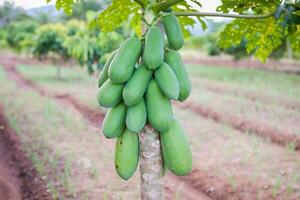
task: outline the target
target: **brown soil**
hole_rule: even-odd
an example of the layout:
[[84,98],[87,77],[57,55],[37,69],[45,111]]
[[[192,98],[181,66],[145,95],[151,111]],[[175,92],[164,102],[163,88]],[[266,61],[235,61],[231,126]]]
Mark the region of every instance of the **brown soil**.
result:
[[[218,200],[242,200],[240,199],[249,200],[255,199],[257,198],[258,188],[247,180],[243,180],[236,188],[233,188],[228,182],[228,181],[222,178],[214,176],[212,176],[205,172],[200,170],[201,169],[194,169],[191,174],[187,176],[182,178],[182,180],[191,185],[194,189],[204,191],[207,195],[213,199]],[[238,178],[241,179],[241,177]],[[271,200],[271,195],[270,198]]]
[[46,184],[44,182],[39,176],[32,163],[25,155],[21,149],[21,145],[16,134],[7,121],[4,115],[2,106],[0,106],[0,200],[19,200],[23,199],[34,200],[38,200],[42,199],[44,200],[51,199],[50,195],[47,190]]
[[[234,190],[232,188],[226,179],[212,175],[209,171],[196,168],[191,174],[183,178],[175,177],[171,175],[167,175],[167,180],[172,181],[164,185],[168,200],[168,194],[173,194],[177,191],[173,191],[181,184],[179,180],[182,180],[184,184],[180,191],[180,196],[184,199],[233,199],[231,200],[240,199],[255,199],[258,189],[256,185],[251,184],[251,182],[246,180],[242,181]],[[266,124],[262,124],[256,121],[250,121],[237,117],[231,116],[219,113],[204,106],[199,105],[192,102],[189,102],[180,106],[182,108],[191,110],[205,117],[211,118],[217,122],[222,123],[226,123],[239,131],[257,134],[263,137],[268,138],[273,142],[281,145],[285,145],[294,142],[297,150],[300,150],[300,141],[298,137],[282,132],[271,127]],[[69,94],[50,94],[42,88],[26,79],[19,73],[15,69],[15,65],[6,65],[9,77],[17,82],[22,86],[31,88],[38,92],[42,95],[52,97],[66,102],[75,108],[93,124],[99,127],[99,124],[103,121],[104,114],[96,110],[82,104]],[[243,180],[243,177],[238,177],[239,180]],[[245,196],[246,193],[249,196]]]
[[[38,85],[27,79],[23,76],[16,70],[16,65],[21,61],[16,59],[5,59],[5,62],[2,62],[9,78],[13,80],[17,83],[22,87],[32,89],[40,94],[40,95],[48,97],[57,99],[57,100],[72,106],[73,107],[95,126],[98,127],[102,124],[105,114],[95,109],[89,108],[88,106],[84,105],[75,99],[75,98],[68,94],[53,94]],[[211,198],[200,190],[196,190],[192,187],[186,186],[180,191],[181,195],[184,199],[197,200],[208,200]],[[175,185],[178,187],[172,187],[167,184],[164,185],[164,190],[169,194],[165,194],[167,199],[172,199],[173,195],[176,193],[175,189],[179,187],[180,181],[178,178],[174,179],[173,177],[171,186]]]
[[97,111],[99,110],[92,109],[80,103],[74,98],[68,94],[51,94],[50,92],[46,91],[41,87],[33,83],[32,81],[28,80],[21,75],[16,69],[16,65],[15,61],[11,61],[13,62],[4,62],[5,66],[5,69],[9,78],[13,80],[23,87],[28,87],[35,90],[37,92],[41,95],[57,99],[58,100],[68,103],[83,114],[91,123],[97,126],[101,125],[104,118],[104,113]]
[[270,139],[273,143],[278,144],[282,146],[285,146],[289,144],[295,144],[295,150],[300,151],[300,137],[285,132],[274,128],[266,124],[253,120],[247,120],[240,117],[233,116],[227,113],[225,114],[216,111],[212,109],[195,103],[190,101],[183,104],[176,104],[181,108],[190,110],[204,117],[210,118],[219,123],[224,123],[230,125],[231,127],[244,133],[256,134],[261,137]]
[[[169,175],[167,177],[168,182],[164,183],[164,189],[166,192],[166,199],[170,194],[170,200],[174,194],[181,183],[182,180],[185,184],[180,191],[180,196],[184,199],[198,200],[215,199],[243,199],[243,187],[245,186],[252,191],[259,191],[256,187],[248,182],[244,185],[240,185],[235,191],[232,190],[229,183],[223,178],[214,176],[208,171],[204,171],[198,168],[196,168],[191,174],[184,178],[180,178]],[[58,100],[62,100],[71,105],[75,108],[94,125],[98,126],[102,122],[105,114],[101,112],[84,105],[79,102],[74,98],[68,94],[51,94],[47,91],[44,90],[44,89],[23,77],[20,73],[16,71],[15,64],[11,62],[9,65],[5,65],[8,76],[24,87],[28,87],[36,91],[42,95],[54,98]]]

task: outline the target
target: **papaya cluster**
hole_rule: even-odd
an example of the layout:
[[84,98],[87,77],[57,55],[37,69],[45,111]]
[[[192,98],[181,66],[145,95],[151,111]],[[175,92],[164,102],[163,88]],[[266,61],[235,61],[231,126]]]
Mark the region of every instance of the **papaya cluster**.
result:
[[[148,123],[160,133],[161,147],[163,154],[164,165],[174,174],[181,176],[188,174],[191,170],[192,166],[192,158],[189,143],[185,133],[179,122],[173,116],[171,100],[185,101],[191,93],[191,84],[186,70],[183,64],[181,56],[177,51],[183,46],[184,40],[182,31],[178,20],[171,12],[161,18],[162,29],[157,25],[151,26],[145,34],[144,40],[142,41],[136,37],[131,37],[126,40],[120,45],[119,49],[112,53],[99,77],[97,99],[100,106],[109,108],[102,125],[103,134],[108,138],[117,138],[115,150],[115,164],[116,170],[120,177],[126,180],[130,178],[134,173],[138,165],[139,155],[139,133],[144,127]],[[164,35],[168,36],[165,43]]]

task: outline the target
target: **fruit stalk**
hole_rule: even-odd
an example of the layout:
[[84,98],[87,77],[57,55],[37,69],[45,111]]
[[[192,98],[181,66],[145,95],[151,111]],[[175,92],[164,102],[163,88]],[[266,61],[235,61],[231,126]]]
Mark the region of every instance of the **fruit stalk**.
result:
[[159,133],[154,130],[151,126],[147,125],[140,133],[140,174],[141,178],[140,182],[141,198],[143,200],[161,200],[163,195],[162,188],[162,182],[163,174],[162,161],[160,144]]

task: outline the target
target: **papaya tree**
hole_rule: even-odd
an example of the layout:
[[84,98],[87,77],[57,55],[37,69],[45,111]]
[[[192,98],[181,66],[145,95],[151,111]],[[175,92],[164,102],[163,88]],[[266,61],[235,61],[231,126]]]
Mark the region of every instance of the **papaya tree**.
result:
[[[203,28],[206,28],[204,17],[225,17],[236,18],[227,25],[219,37],[220,46],[224,48],[231,46],[232,44],[239,45],[243,39],[247,40],[246,51],[252,53],[259,59],[263,61],[282,43],[287,36],[295,51],[300,51],[300,37],[299,14],[300,4],[298,0],[262,0],[258,1],[246,0],[222,0],[217,13],[198,12],[203,5],[197,0],[112,0],[111,4],[99,14],[91,23],[91,27],[100,27],[101,31],[108,32],[116,30],[125,23],[129,23],[133,31],[132,36],[128,38],[112,53],[99,77],[97,98],[100,105],[109,109],[103,123],[102,131],[107,138],[116,138],[115,165],[118,175],[125,180],[129,179],[137,169],[139,161],[141,180],[141,199],[162,199],[162,179],[165,169],[178,176],[187,175],[192,169],[192,160],[191,151],[188,140],[180,123],[175,117],[172,112],[171,100],[184,101],[189,97],[191,90],[191,85],[178,50],[183,46],[184,38],[189,36],[189,28],[200,22]],[[57,0],[56,5],[58,9],[63,8],[67,13],[71,13],[74,0]]]

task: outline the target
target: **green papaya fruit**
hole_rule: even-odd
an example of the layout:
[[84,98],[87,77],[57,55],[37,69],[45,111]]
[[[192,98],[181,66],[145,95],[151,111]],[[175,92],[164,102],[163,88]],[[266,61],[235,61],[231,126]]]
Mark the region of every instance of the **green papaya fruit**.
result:
[[143,97],[138,103],[132,106],[130,106],[127,108],[126,119],[126,127],[131,131],[136,133],[142,130],[142,129],[145,125],[147,120],[147,114],[145,102]]
[[108,79],[98,90],[97,97],[98,102],[100,106],[107,107],[113,107],[120,103],[122,100],[122,93],[124,86],[123,84],[116,84],[112,83],[112,81]]
[[126,84],[123,90],[123,95],[124,103],[129,106],[131,106],[139,102],[143,97],[153,73],[151,70],[147,69],[143,63],[141,66],[137,68],[130,79]]
[[160,134],[163,156],[165,164],[170,171],[174,174],[179,176],[183,176],[188,174],[192,169],[192,155],[190,146],[186,135],[183,129],[177,120],[174,119],[172,122],[168,131],[164,133]]
[[165,15],[162,19],[163,24],[167,37],[169,46],[173,49],[178,50],[183,47],[184,42],[184,38],[182,30],[179,22],[176,16],[175,15],[170,13],[170,14]]
[[114,58],[114,56],[116,52],[115,50],[114,53],[113,51],[109,57],[108,57],[104,66],[99,76],[98,81],[98,87],[100,88],[108,78],[108,70],[113,58]]
[[147,114],[148,120],[152,127],[162,133],[167,131],[172,121],[173,116],[171,103],[169,99],[163,94],[155,80],[156,79],[152,79],[149,84],[146,93],[146,100]]
[[142,50],[142,42],[136,37],[131,37],[124,41],[121,45],[113,59],[108,70],[108,75],[112,82],[118,84],[124,83],[128,81],[134,71],[135,65],[139,58]]
[[165,62],[172,68],[176,75],[177,79],[178,80],[180,89],[179,96],[178,100],[182,102],[188,98],[191,92],[191,82],[190,82],[188,74],[183,63],[182,59],[180,55],[177,51],[171,50],[167,52],[166,53],[165,58]]
[[117,139],[115,150],[115,167],[117,172],[119,176],[125,180],[128,180],[135,172],[137,168],[139,159],[139,141],[138,134],[131,132],[127,129],[125,129],[125,130],[121,136]]
[[174,99],[174,100],[178,99],[180,90],[178,81],[176,75],[173,70],[167,63],[163,62],[163,64],[157,69],[156,69],[154,73],[155,79],[159,86],[161,90],[165,95],[167,97],[170,99]]
[[164,37],[162,32],[160,28],[156,26],[153,26],[147,31],[145,39],[145,44],[143,56],[143,60],[146,66],[150,69],[155,69],[161,65],[163,61],[164,57]]
[[127,109],[125,104],[123,103],[121,103],[116,106],[112,108],[110,108],[105,117],[102,126],[102,130],[106,138],[115,138],[120,136],[123,132],[125,128],[126,124],[126,111]]

